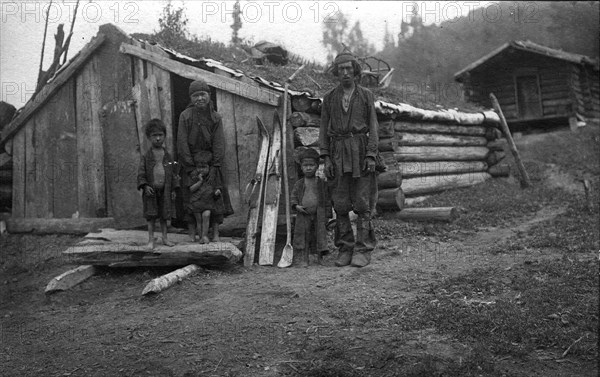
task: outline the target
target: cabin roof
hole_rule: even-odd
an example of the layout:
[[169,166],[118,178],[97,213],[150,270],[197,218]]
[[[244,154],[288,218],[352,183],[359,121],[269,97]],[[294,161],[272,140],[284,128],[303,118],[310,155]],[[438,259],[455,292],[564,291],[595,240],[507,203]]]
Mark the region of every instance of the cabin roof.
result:
[[502,45],[454,74],[455,80],[461,82],[464,76],[469,72],[484,64],[497,55],[503,54],[511,50],[524,51],[534,53],[542,56],[566,61],[570,63],[582,65],[588,65],[593,67],[598,71],[598,59],[594,59],[585,55],[578,54],[552,48],[538,44],[528,40],[525,41],[513,40]]

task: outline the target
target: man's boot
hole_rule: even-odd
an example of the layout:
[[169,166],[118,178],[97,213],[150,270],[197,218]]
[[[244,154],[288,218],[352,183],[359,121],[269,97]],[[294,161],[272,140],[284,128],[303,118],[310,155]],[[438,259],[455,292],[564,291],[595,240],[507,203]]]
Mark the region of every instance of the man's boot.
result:
[[355,267],[364,267],[370,264],[371,258],[371,252],[375,245],[375,240],[374,233],[371,227],[370,214],[359,215],[357,222],[357,236],[355,250],[352,256],[351,265]]
[[335,263],[336,267],[341,267],[349,265],[351,263],[354,246],[354,236],[348,214],[343,215],[338,215],[336,224],[335,235],[335,243],[339,251],[338,257]]

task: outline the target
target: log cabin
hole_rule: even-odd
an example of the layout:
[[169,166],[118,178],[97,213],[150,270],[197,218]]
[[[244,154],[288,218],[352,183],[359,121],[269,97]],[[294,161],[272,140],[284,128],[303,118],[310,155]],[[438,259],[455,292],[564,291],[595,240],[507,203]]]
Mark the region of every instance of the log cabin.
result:
[[598,59],[543,46],[530,41],[510,41],[465,67],[454,75],[455,80],[462,84],[464,96],[467,101],[486,107],[491,107],[489,93],[494,93],[498,99],[511,130],[518,131],[530,128],[568,125],[581,120],[600,118]]
[[[204,79],[212,88],[213,103],[223,118],[226,143],[223,171],[235,214],[227,219],[231,224],[246,223],[247,209],[243,195],[246,184],[252,179],[258,157],[259,134],[256,121],[258,115],[268,128],[272,127],[273,111],[280,111],[282,92],[262,84],[211,59],[193,59],[161,47],[133,38],[111,23],[99,26],[99,32],[89,43],[55,74],[53,78],[26,104],[12,121],[1,130],[0,149],[12,158],[12,219],[31,220],[36,224],[45,219],[52,224],[63,218],[66,224],[75,219],[83,219],[92,223],[97,218],[98,224],[123,228],[143,226],[146,222],[142,215],[141,193],[136,190],[139,159],[149,146],[142,127],[150,118],[161,118],[167,126],[165,148],[176,158],[176,139],[179,115],[189,103],[188,86],[194,79]],[[176,205],[179,219],[184,214],[181,202]]]
[[[136,177],[140,154],[149,148],[142,127],[151,118],[160,117],[167,125],[166,148],[177,158],[175,149],[179,115],[189,103],[188,87],[193,79],[204,79],[213,88],[212,99],[223,118],[226,141],[224,173],[235,214],[225,220],[225,228],[244,231],[249,207],[244,199],[246,184],[252,180],[258,158],[259,136],[256,120],[258,115],[269,130],[273,128],[273,111],[281,113],[283,87],[279,84],[246,74],[210,59],[194,59],[163,47],[133,38],[112,24],[101,25],[98,34],[47,83],[2,130],[0,142],[1,157],[12,165],[10,187],[13,223],[20,225],[13,232],[46,229],[50,232],[88,231],[100,227],[130,228],[144,226],[140,194],[136,189]],[[490,157],[485,143],[498,137],[489,130],[497,131],[499,117],[492,111],[465,113],[454,110],[425,110],[408,105],[376,101],[375,106],[380,124],[380,149],[383,157],[389,159],[389,172],[380,175],[379,186],[383,191],[377,205],[384,209],[400,211],[404,204],[402,174],[407,177],[408,196],[426,194],[475,184],[490,177],[485,159]],[[314,148],[320,120],[321,98],[312,97],[309,93],[290,90],[291,113],[287,141]],[[294,157],[287,158],[290,184],[298,178]],[[180,200],[177,204],[177,217],[182,219],[183,207]],[[288,153],[295,153],[291,144]]]

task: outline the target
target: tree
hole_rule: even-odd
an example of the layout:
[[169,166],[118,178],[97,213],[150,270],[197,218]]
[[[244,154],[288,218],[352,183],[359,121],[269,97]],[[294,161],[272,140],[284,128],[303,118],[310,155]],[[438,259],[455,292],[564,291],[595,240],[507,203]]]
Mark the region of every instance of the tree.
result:
[[342,12],[338,12],[337,22],[328,22],[324,23],[324,26],[322,43],[327,49],[328,53],[327,55],[327,59],[329,62],[333,61],[335,54],[343,49],[343,44],[348,24],[348,21]]
[[242,41],[239,37],[238,33],[242,26],[241,15],[241,9],[240,5],[239,0],[235,2],[234,6],[234,10],[232,16],[233,20],[233,24],[231,26],[232,30],[233,28],[231,43],[234,45],[238,45]]
[[158,19],[159,25],[159,31],[156,35],[165,45],[176,48],[186,39],[189,34],[187,27],[188,19],[185,13],[185,7],[180,7],[176,10],[170,0],[169,0],[163,9],[161,17]]

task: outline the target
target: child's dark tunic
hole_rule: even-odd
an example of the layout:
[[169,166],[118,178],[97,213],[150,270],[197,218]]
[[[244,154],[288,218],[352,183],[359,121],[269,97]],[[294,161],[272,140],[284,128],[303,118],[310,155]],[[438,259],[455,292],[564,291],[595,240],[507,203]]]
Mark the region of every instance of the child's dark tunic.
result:
[[[307,215],[297,212],[294,230],[293,249],[310,249],[312,244],[315,249],[310,251],[317,252],[328,252],[327,239],[327,231],[326,229],[327,219],[331,217],[332,212],[331,201],[328,187],[325,181],[319,177],[315,177],[316,183],[317,204],[314,212],[308,208],[310,214]],[[303,205],[303,200],[305,196],[305,179],[301,178],[295,184],[291,194],[291,205],[293,209],[297,205]]]
[[146,184],[150,186],[155,190],[155,195],[151,197],[145,195],[142,191],[143,209],[143,215],[148,220],[158,219],[169,220],[173,214],[172,208],[171,195],[172,190],[179,187],[178,177],[174,169],[173,159],[165,149],[162,163],[164,170],[164,184],[162,188],[155,185],[154,172],[156,162],[152,149],[149,149],[141,158],[138,170],[137,183],[138,190],[142,190]]
[[[192,192],[191,191],[190,202],[188,209],[193,213],[201,213],[205,211],[214,211],[217,205],[217,201],[216,201],[214,196],[215,188],[207,182],[205,180],[201,185],[196,191]],[[198,179],[192,179],[192,183],[196,183]]]

